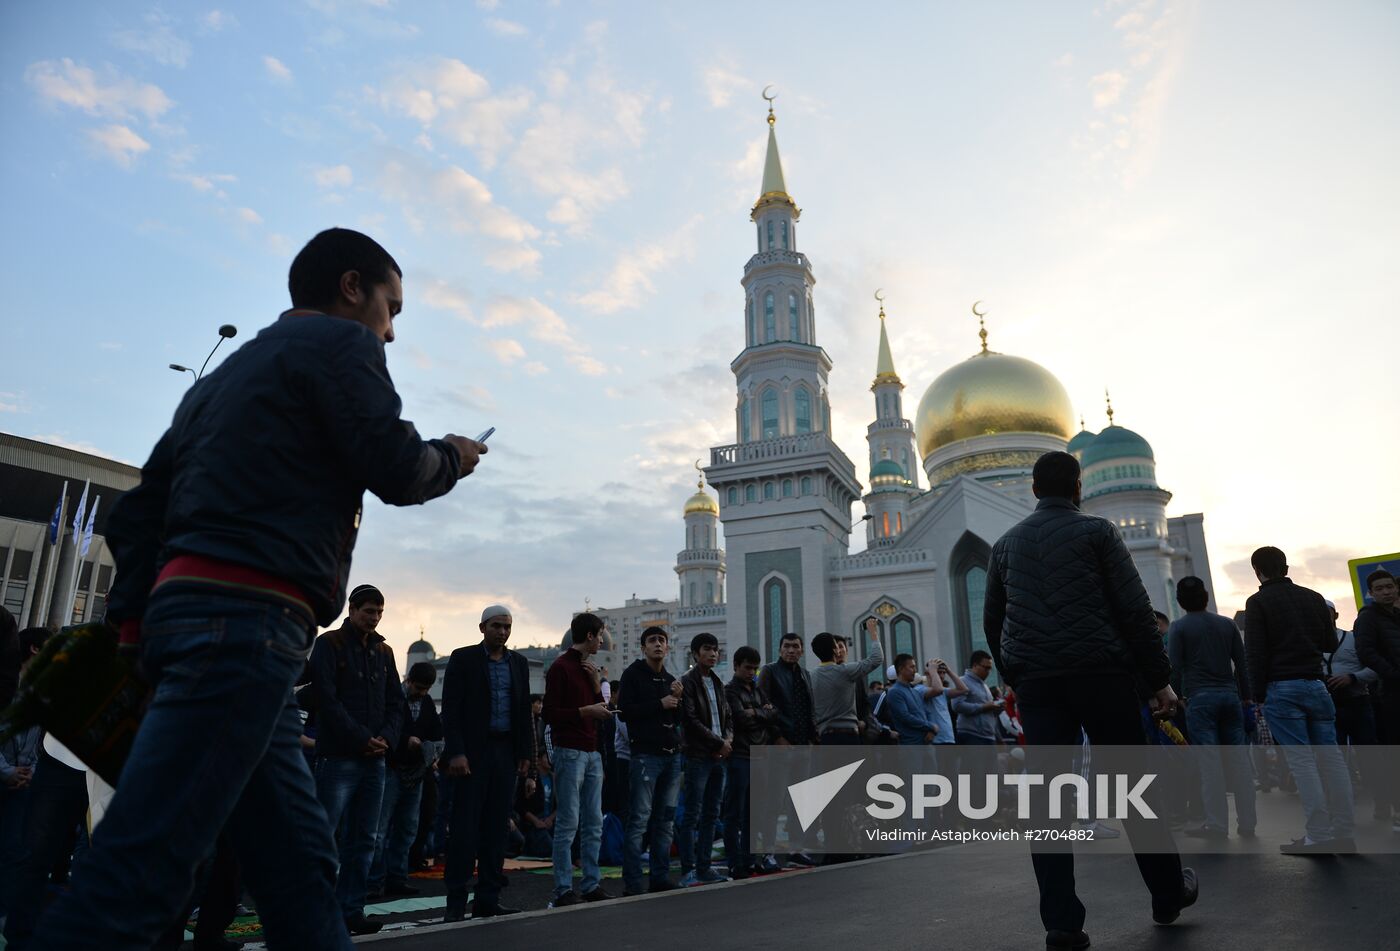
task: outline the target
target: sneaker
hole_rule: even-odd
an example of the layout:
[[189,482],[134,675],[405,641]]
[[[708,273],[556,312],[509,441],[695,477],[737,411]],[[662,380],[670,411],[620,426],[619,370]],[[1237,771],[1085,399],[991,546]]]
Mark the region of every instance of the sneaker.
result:
[[789,856],[787,865],[792,866],[808,868],[816,867],[819,863],[805,852],[798,852]]
[[764,857],[760,864],[756,867],[755,871],[760,874],[771,874],[781,871],[783,867],[772,854]]
[[679,882],[679,887],[684,888],[694,887],[701,884],[696,872],[692,870],[684,873]]
[[615,899],[616,896],[608,892],[600,886],[582,895],[582,901],[591,903]]
[[1089,936],[1084,931],[1072,932],[1053,930],[1046,933],[1046,948],[1052,951],[1060,951],[1060,949],[1068,949],[1068,951],[1081,951],[1091,946]]
[[1159,905],[1155,897],[1153,903],[1153,919],[1157,924],[1166,925],[1173,923],[1179,917],[1181,910],[1191,906],[1197,901],[1199,893],[1199,884],[1197,876],[1192,868],[1182,868],[1182,888],[1178,903],[1173,906]]
[[710,884],[730,881],[729,877],[716,871],[711,867],[696,870],[695,877],[700,884]]
[[371,921],[362,914],[345,920],[347,929],[351,935],[357,936],[375,934],[383,928],[383,921]]
[[383,890],[383,896],[400,897],[416,896],[421,894],[421,890],[404,882],[387,883]]
[[566,892],[553,898],[548,904],[547,908],[559,908],[566,907],[578,904],[581,900],[578,894],[572,890]]
[[1229,836],[1227,830],[1203,825],[1203,826],[1192,828],[1185,830],[1184,835],[1188,837],[1212,840],[1227,840]]
[[1349,851],[1355,852],[1355,840],[1343,839],[1313,840],[1306,836],[1279,846],[1280,853],[1287,855],[1328,855],[1335,854],[1339,851],[1347,851],[1346,843],[1350,843]]

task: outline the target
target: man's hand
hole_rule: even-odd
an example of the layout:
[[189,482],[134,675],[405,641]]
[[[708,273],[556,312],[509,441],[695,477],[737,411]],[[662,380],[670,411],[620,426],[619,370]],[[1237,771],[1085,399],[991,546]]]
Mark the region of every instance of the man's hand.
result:
[[384,738],[375,736],[369,739],[364,750],[364,755],[369,756],[382,756],[388,751],[388,743]]
[[416,751],[422,748],[422,739],[416,736],[409,736],[406,744],[408,751]]
[[937,731],[937,727],[935,727],[924,734],[924,743],[932,743],[935,735]]
[[876,618],[870,617],[865,620],[865,628],[868,638],[873,642],[878,642],[878,628]]
[[726,739],[722,744],[718,753],[718,758],[726,758],[732,754],[732,742]]
[[670,688],[670,695],[677,698],[682,697],[684,688],[683,685],[679,679],[677,679],[672,681]]
[[471,775],[468,759],[464,754],[456,754],[448,762],[447,775],[455,777],[465,777]]
[[610,717],[611,713],[606,704],[601,702],[599,703],[583,706],[579,708],[579,713],[582,718],[601,720]]
[[532,778],[527,777],[524,784],[524,793],[527,798],[534,795],[537,785],[536,781]]
[[660,702],[663,709],[668,710],[674,710],[680,705],[680,701],[676,695],[672,694],[661,698]]
[[557,815],[557,812],[551,812],[540,824],[540,828],[551,830],[553,829]]
[[1349,673],[1347,674],[1328,676],[1326,683],[1328,689],[1333,691],[1349,687],[1357,682],[1355,675]]
[[586,660],[582,662],[583,669],[591,676],[596,690],[601,684],[602,673],[599,667],[589,661]]
[[1149,699],[1149,708],[1156,719],[1168,719],[1176,714],[1178,703],[1178,698],[1171,686],[1167,685],[1156,692],[1153,697]]
[[474,440],[448,433],[442,440],[457,449],[459,453],[460,461],[458,477],[464,478],[472,473],[478,464],[480,456],[488,452],[487,446]]
[[527,776],[529,769],[529,758],[522,758],[517,761],[517,773],[519,777],[523,777]]

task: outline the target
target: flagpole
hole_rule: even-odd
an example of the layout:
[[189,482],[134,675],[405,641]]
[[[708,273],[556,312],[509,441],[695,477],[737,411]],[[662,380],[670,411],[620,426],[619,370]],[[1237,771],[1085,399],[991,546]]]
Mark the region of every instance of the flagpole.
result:
[[76,587],[82,560],[80,551],[84,510],[90,485],[90,480],[86,480],[84,489],[75,512],[73,538],[74,549],[73,554],[73,564],[70,577],[66,607],[60,622],[59,628],[72,625],[72,613],[76,598]]
[[58,537],[50,541],[47,547],[48,561],[45,567],[45,575],[43,587],[41,591],[40,608],[38,613],[30,616],[35,626],[48,626],[48,614],[52,601],[57,565],[61,551],[61,530],[66,514],[66,501],[68,480],[64,480],[58,515],[57,529]]

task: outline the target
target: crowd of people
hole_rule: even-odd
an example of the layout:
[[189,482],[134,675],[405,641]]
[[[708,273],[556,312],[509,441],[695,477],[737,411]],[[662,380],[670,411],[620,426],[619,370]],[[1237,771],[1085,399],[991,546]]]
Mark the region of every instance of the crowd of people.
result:
[[[487,447],[456,435],[426,440],[405,420],[383,356],[403,304],[402,270],[380,245],[358,232],[331,228],[300,251],[288,275],[292,308],[190,389],[132,489],[114,505],[107,531],[118,568],[105,619],[154,689],[128,760],[99,824],[83,766],[37,727],[12,736],[0,751],[0,903],[9,947],[139,949],[178,945],[194,905],[200,909],[196,946],[215,949],[246,892],[273,947],[343,948],[381,924],[364,913],[370,895],[412,896],[412,869],[442,855],[447,921],[504,915],[507,853],[549,854],[554,908],[613,899],[599,867],[606,838],[621,859],[624,895],[664,891],[814,864],[818,832],[791,821],[791,800],[753,809],[752,760],[758,748],[893,744],[953,749],[960,762],[1049,748],[1191,743],[1217,748],[1184,798],[1200,802],[1199,838],[1229,837],[1226,790],[1234,790],[1236,834],[1255,832],[1254,785],[1297,788],[1305,833],[1281,849],[1299,855],[1354,851],[1353,768],[1372,793],[1376,817],[1400,822],[1400,764],[1377,743],[1400,744],[1400,618],[1395,577],[1374,571],[1355,632],[1340,632],[1323,596],[1290,581],[1282,551],[1261,547],[1251,560],[1261,586],[1246,604],[1244,630],[1207,610],[1209,595],[1199,578],[1179,582],[1177,621],[1155,611],[1116,527],[1079,511],[1079,461],[1051,451],[1034,464],[1035,511],[998,540],[991,553],[983,618],[988,650],[972,651],[961,675],[946,660],[899,653],[887,667],[873,618],[859,660],[844,636],[787,632],[767,662],[751,645],[736,646],[728,684],[716,674],[722,647],[710,633],[692,638],[681,678],[669,671],[670,632],[651,626],[640,635],[641,656],[612,683],[594,661],[606,631],[594,613],[572,618],[569,645],[549,667],[542,697],[530,695],[528,664],[508,646],[513,612],[499,603],[481,610],[480,643],[454,650],[443,675],[441,711],[430,698],[436,670],[420,663],[401,676],[379,628],[386,596],[371,584],[346,591],[364,491],[399,506],[442,497],[474,470]],[[1166,820],[1124,819],[1158,924],[1169,924],[1196,901],[1201,883],[1180,860]],[[1089,945],[1068,846],[1032,849],[1047,947],[1083,949]],[[13,695],[19,668],[48,635],[0,614],[0,691]],[[1283,751],[1260,769],[1245,747],[1251,736]],[[71,887],[46,906],[47,886],[71,876]]]

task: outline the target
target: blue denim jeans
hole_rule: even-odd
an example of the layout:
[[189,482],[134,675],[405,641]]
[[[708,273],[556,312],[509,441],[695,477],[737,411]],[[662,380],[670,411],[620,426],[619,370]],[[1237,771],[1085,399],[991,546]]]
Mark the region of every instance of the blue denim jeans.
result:
[[580,840],[581,894],[587,894],[599,887],[600,877],[598,859],[602,835],[602,812],[601,799],[603,775],[602,754],[557,746],[554,750],[553,769],[556,810],[552,858],[555,883],[554,897],[559,897],[572,889],[573,876],[572,845],[576,833]]
[[348,949],[352,947],[334,892],[336,864],[333,838],[300,748],[301,720],[291,687],[306,665],[313,631],[295,612],[253,600],[204,594],[161,594],[153,594],[143,620],[142,661],[155,690],[109,809],[69,893],[52,906],[35,935],[35,946],[47,949],[149,949],[184,909],[199,865],[212,854],[221,829],[227,829],[269,941],[285,947]]
[[407,785],[403,783],[401,771],[389,767],[386,771],[375,852],[371,863],[368,884],[369,891],[380,892],[385,884],[406,884],[408,879],[408,855],[418,830],[419,812],[423,790],[422,775]]
[[32,787],[0,790],[0,915],[14,909],[13,893],[18,870],[22,865],[26,856],[25,837],[29,817]]
[[649,881],[654,882],[666,881],[669,869],[669,853],[673,838],[676,804],[680,789],[682,758],[680,754],[648,754],[633,751],[631,755],[629,818],[624,842],[623,877],[625,888],[634,892],[642,891],[642,846],[644,832],[649,842]]
[[731,758],[727,763],[723,810],[725,854],[731,874],[750,870],[751,861],[750,846],[750,791],[751,761],[747,758]]
[[319,757],[316,766],[317,793],[336,837],[340,862],[336,893],[344,918],[354,918],[363,914],[369,874],[378,838],[380,814],[385,780],[385,765],[383,756],[368,757]]
[[1315,840],[1351,837],[1355,828],[1350,774],[1341,749],[1336,745],[1334,704],[1321,680],[1300,680],[1270,681],[1266,693],[1265,716],[1276,744],[1282,748],[1295,781],[1303,808],[1307,836]]
[[1233,688],[1202,689],[1190,697],[1186,717],[1192,745],[1201,749],[1199,762],[1206,827],[1228,831],[1229,810],[1226,795],[1226,775],[1228,771],[1229,786],[1234,790],[1237,826],[1241,831],[1252,831],[1256,824],[1255,786],[1248,748],[1245,744],[1243,717],[1239,695]]
[[684,767],[684,796],[677,825],[677,844],[682,874],[698,869],[710,869],[715,827],[724,790],[725,761],[708,757],[701,758],[686,756]]

